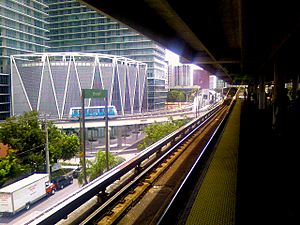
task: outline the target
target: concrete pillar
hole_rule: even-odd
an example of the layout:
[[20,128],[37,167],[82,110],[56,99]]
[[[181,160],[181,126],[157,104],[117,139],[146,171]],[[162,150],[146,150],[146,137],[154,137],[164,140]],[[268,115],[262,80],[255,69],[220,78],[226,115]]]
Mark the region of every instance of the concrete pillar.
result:
[[122,147],[122,135],[123,127],[116,127],[116,131],[117,141],[117,147],[120,148]]
[[134,125],[135,141],[136,140],[138,140],[138,133],[139,135],[138,129],[138,125]]
[[264,75],[261,74],[259,77],[259,88],[258,92],[259,90],[258,97],[258,106],[260,110],[266,109],[265,108],[265,80]]
[[296,99],[298,87],[299,87],[299,74],[295,74],[292,81],[293,82],[292,85],[292,100],[294,101]]
[[273,117],[272,124],[273,128],[277,129],[278,128],[278,124],[281,124],[282,122],[282,116],[281,118],[278,112],[280,112],[282,107],[284,107],[279,103],[281,103],[280,98],[284,97],[283,96],[285,85],[285,77],[280,67],[280,63],[277,58],[274,61],[274,79],[273,106]]

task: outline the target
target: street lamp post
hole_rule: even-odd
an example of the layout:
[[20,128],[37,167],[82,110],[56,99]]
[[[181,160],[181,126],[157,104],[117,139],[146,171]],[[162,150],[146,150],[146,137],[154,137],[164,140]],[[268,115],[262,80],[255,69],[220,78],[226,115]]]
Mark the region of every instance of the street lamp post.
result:
[[49,178],[49,180],[51,180],[51,176],[50,161],[49,148],[48,131],[48,125],[47,116],[45,113],[43,116],[44,118],[42,120],[42,130],[45,134],[45,144],[44,151],[45,149],[46,166],[46,173],[48,174]]
[[85,142],[86,138],[85,133],[85,108],[84,103],[85,95],[85,91],[83,88],[82,93],[82,110],[81,117],[82,121],[81,130],[81,145],[82,151],[83,168],[83,174],[84,184],[87,184],[86,169],[86,153]]
[[81,98],[82,104],[82,111],[81,115],[82,121],[81,129],[82,127],[81,134],[81,139],[82,143],[81,145],[82,149],[83,165],[83,170],[84,180],[85,184],[87,184],[86,171],[86,155],[85,142],[86,138],[85,133],[85,109],[84,102],[85,98],[105,98],[105,117],[106,137],[106,161],[107,171],[109,170],[108,159],[109,144],[108,140],[109,136],[108,125],[108,94],[107,90],[93,89],[82,89],[82,94]]
[[46,167],[47,173],[49,177],[49,180],[51,180],[50,162],[49,152],[49,148],[48,133],[48,128],[47,119],[46,117],[45,124],[45,143],[46,159]]
[[110,145],[109,141],[110,135],[108,123],[108,98],[106,94],[105,99],[105,127],[106,135],[105,133],[106,143],[106,163],[107,171],[109,171],[108,153],[109,151]]

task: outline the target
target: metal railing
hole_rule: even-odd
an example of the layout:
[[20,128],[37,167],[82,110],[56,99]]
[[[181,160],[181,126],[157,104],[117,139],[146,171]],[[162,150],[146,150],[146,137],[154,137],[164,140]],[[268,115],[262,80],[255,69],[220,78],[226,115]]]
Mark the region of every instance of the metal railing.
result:
[[[194,119],[187,124],[145,149],[133,158],[120,164],[116,167],[107,172],[102,175],[68,196],[49,208],[43,211],[35,217],[29,220],[26,224],[53,224],[68,216],[72,212],[92,198],[100,193],[105,193],[105,190],[117,180],[119,180],[128,173],[130,173],[132,170],[139,171],[135,176],[142,173],[142,171],[146,169],[145,165],[141,166],[143,164],[152,157],[158,153],[170,154],[168,150],[176,145],[194,132],[219,110],[220,104],[201,117]],[[135,168],[141,168],[138,170]]]
[[222,132],[231,111],[236,101],[231,101],[226,114],[209,140],[201,153],[197,158],[195,162],[178,189],[170,202],[167,207],[162,214],[157,223],[157,225],[182,224],[184,224],[186,219],[187,214],[183,213],[185,207],[183,206],[187,205],[194,187],[195,187],[201,175],[202,165],[205,159],[209,153],[215,146],[221,133]]

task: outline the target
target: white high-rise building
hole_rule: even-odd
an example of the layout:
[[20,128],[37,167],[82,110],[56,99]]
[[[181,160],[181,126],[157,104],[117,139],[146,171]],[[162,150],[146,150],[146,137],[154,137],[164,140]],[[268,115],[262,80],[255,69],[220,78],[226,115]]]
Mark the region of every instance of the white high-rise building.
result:
[[212,90],[216,89],[217,87],[217,77],[214,75],[210,75],[209,78],[209,89]]
[[170,86],[192,86],[193,84],[193,70],[191,65],[187,64],[184,64],[180,65],[172,66],[170,74],[170,78],[169,83],[170,81]]

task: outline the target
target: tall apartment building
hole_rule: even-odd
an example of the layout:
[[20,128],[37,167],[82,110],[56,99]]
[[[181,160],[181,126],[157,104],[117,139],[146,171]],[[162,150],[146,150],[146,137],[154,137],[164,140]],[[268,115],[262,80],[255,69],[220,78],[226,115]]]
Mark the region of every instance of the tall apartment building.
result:
[[147,84],[148,110],[158,109],[163,107],[166,99],[167,92],[165,87],[167,78],[166,75],[165,49],[153,41],[117,21],[107,17],[91,9],[75,0],[62,1],[60,0],[44,0],[48,6],[49,20],[49,37],[50,39],[48,43],[51,48],[50,50],[54,52],[62,52],[66,51],[99,53],[123,56],[137,61],[141,61],[147,64]]
[[168,72],[167,78],[168,76],[168,82],[167,80],[168,87],[173,86],[175,86],[175,82],[174,69],[174,65],[170,64],[168,64],[168,69],[167,74]]
[[226,88],[226,83],[222,80],[217,78],[216,89],[219,91],[223,89],[225,86]]
[[217,77],[214,75],[210,75],[209,78],[209,89],[213,90],[217,88]]
[[190,64],[183,64],[182,65],[178,65],[173,67],[173,79],[171,79],[171,83],[175,85],[173,86],[192,86],[193,84],[193,70]]
[[0,0],[0,121],[10,116],[10,55],[17,54],[37,52],[43,52],[48,49],[45,43],[46,43],[48,31],[45,26],[48,15],[46,11],[47,5],[41,0]]
[[193,73],[193,85],[197,85],[202,89],[209,89],[209,77],[210,73],[209,72],[205,70],[195,69]]

